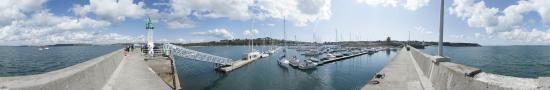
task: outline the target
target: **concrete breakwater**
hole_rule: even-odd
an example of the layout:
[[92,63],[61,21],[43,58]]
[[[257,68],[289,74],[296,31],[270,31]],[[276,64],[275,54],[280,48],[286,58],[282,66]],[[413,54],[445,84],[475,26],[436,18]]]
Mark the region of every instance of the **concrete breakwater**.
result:
[[[377,76],[368,84],[361,89],[373,90],[371,89],[383,89],[387,90],[408,89],[414,88],[428,90],[550,90],[550,77],[526,78],[507,76],[483,72],[480,69],[450,62],[451,59],[425,54],[414,48],[411,47],[406,47],[401,50],[383,70],[379,72]],[[393,74],[400,73],[401,72],[413,72],[409,74],[397,75]],[[409,77],[406,79],[400,79],[400,77]],[[404,70],[407,68],[417,68],[413,69]],[[409,67],[403,66],[404,65],[409,65]],[[411,50],[406,50],[408,48]],[[399,87],[401,88],[394,88]]]
[[108,54],[90,60],[79,64],[62,69],[49,72],[42,74],[24,76],[4,77],[0,77],[0,89],[11,89],[34,90],[38,89],[47,90],[52,90],[75,89],[101,89],[106,82],[107,82],[111,75],[116,69],[119,64],[123,60],[124,56],[121,49]]
[[73,90],[130,90],[163,90],[172,89],[168,85],[147,66],[143,60],[143,56],[136,52],[131,52],[125,55],[122,49],[121,49],[105,55],[65,68],[41,74],[22,76],[4,77],[0,77],[0,90]]

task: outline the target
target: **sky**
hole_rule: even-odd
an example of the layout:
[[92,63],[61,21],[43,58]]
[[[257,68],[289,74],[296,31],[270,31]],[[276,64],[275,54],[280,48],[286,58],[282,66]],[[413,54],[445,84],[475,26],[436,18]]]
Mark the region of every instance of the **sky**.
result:
[[[411,40],[428,41],[437,41],[439,32],[439,17],[441,0],[2,0],[0,4],[0,45],[40,45],[78,43],[105,44],[121,43],[144,42],[147,32],[145,25],[147,17],[153,18],[155,42],[171,42],[184,43],[201,42],[226,39],[237,39],[267,37],[282,39],[286,30],[286,39],[312,42],[382,40],[389,36],[394,40],[409,40],[409,34]],[[550,1],[546,0],[445,0],[444,7],[444,41],[453,42],[468,42],[479,43],[483,45],[550,45]]]

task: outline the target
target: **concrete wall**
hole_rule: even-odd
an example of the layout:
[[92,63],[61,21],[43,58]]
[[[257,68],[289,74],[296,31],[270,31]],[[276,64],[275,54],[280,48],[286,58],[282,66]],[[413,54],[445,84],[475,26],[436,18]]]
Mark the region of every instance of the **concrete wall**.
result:
[[480,69],[459,64],[448,62],[448,60],[438,61],[438,57],[432,56],[421,52],[414,48],[410,47],[412,56],[419,66],[426,77],[429,78],[432,83],[434,89],[439,90],[550,90],[548,78],[542,77],[538,79],[530,78],[523,78],[507,76],[500,75],[483,72]]
[[78,64],[62,69],[41,74],[24,76],[4,77],[0,77],[0,90],[6,89],[15,90],[96,90],[101,89],[111,76],[116,69],[120,62],[124,57],[122,49],[121,49],[85,62]]

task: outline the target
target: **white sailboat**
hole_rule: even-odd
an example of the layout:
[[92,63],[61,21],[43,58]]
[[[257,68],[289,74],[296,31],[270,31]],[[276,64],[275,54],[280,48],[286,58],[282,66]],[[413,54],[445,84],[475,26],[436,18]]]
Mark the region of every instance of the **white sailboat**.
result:
[[253,40],[252,38],[250,45],[250,49],[251,51],[247,53],[244,54],[244,56],[243,60],[253,60],[258,59],[262,57],[261,53],[254,49],[253,46]]
[[[261,53],[254,49],[254,41],[253,37],[252,37],[249,43],[250,43],[249,46],[250,44],[250,49],[251,51],[247,53],[244,54],[244,56],[243,60],[253,60],[258,59],[262,57],[262,53]],[[252,25],[252,30],[254,30],[254,25]],[[253,21],[252,23],[254,23],[254,18]]]
[[287,57],[286,49],[287,51],[286,40],[285,42],[286,36],[286,20],[287,19],[283,18],[283,26],[284,34],[283,41],[284,45],[283,48],[283,53],[284,53],[282,57],[281,57],[279,61],[278,59],[278,64],[281,66],[285,67],[289,66],[290,62],[290,61],[291,60],[287,59],[286,55]]

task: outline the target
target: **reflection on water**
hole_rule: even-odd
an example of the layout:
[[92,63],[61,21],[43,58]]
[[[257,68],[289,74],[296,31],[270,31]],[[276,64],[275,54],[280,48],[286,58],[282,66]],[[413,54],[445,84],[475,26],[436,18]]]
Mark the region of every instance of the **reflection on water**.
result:
[[[314,70],[304,71],[282,67],[276,63],[278,58],[282,56],[281,51],[267,58],[260,59],[250,64],[228,73],[224,74],[220,72],[214,71],[215,65],[210,63],[185,59],[186,58],[176,57],[177,69],[179,73],[183,88],[189,90],[207,89],[224,90],[230,89],[233,90],[285,90],[298,90],[327,89],[345,90],[360,89],[377,72],[383,68],[383,67],[394,54],[389,51],[385,53],[376,53],[372,55],[365,55],[352,58],[347,60],[339,61],[321,66]],[[212,54],[235,59],[241,58],[241,55],[248,51],[246,46],[231,46],[229,47],[221,46],[219,47],[189,47],[192,49]],[[295,50],[289,49],[288,52],[289,56],[298,55]],[[261,47],[260,50],[268,48],[269,47]]]

